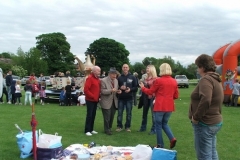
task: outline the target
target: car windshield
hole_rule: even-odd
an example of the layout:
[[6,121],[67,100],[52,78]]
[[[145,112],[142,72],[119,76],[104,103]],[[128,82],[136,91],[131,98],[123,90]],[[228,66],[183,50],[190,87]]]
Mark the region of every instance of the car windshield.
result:
[[176,76],[176,79],[188,79],[186,78],[188,77],[184,76],[179,75],[181,76]]

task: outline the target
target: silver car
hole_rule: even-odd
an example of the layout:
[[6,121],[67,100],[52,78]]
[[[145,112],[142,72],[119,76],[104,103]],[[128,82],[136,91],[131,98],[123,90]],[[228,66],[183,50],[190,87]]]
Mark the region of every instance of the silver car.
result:
[[21,81],[21,85],[26,85],[26,81],[30,78],[30,76],[26,76],[22,78]]

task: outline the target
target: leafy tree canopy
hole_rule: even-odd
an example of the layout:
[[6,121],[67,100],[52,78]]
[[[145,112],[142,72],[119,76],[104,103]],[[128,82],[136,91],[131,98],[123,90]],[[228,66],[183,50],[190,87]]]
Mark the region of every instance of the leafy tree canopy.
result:
[[36,48],[40,50],[42,60],[46,61],[48,66],[48,73],[52,74],[57,71],[66,72],[67,70],[72,71],[74,68],[75,70],[74,61],[74,56],[70,51],[70,44],[68,43],[64,34],[58,32],[56,33],[43,34],[36,37],[37,42],[36,43]]
[[44,73],[45,74],[47,70],[47,62],[42,59],[41,58],[41,52],[36,48],[35,47],[31,48],[28,52],[26,52],[23,67],[28,70],[28,75],[32,74],[30,73],[35,73],[36,77],[37,76],[41,73]]
[[7,52],[2,52],[0,55],[1,58],[9,58],[10,60],[11,56],[11,53]]
[[146,69],[146,67],[143,63],[137,62],[133,65],[132,64],[133,71],[138,73],[138,78],[141,78],[142,74],[141,71],[142,69]]
[[129,52],[122,43],[116,41],[112,39],[105,38],[101,38],[97,40],[96,40],[92,43],[90,45],[85,54],[90,54],[96,57],[96,65],[100,66],[102,71],[108,71],[110,67],[116,67],[117,70],[121,73],[123,63],[124,64],[130,64],[128,57],[130,53]]

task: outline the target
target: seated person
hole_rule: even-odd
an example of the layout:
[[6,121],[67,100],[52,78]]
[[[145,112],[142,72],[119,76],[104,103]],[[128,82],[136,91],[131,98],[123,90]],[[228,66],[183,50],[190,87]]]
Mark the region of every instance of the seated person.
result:
[[80,105],[81,106],[85,106],[86,102],[85,100],[85,96],[82,91],[81,93],[80,91],[80,96],[78,97],[78,101]]
[[75,92],[77,93],[73,96],[72,100],[73,104],[78,105],[78,98],[80,94],[79,92]]

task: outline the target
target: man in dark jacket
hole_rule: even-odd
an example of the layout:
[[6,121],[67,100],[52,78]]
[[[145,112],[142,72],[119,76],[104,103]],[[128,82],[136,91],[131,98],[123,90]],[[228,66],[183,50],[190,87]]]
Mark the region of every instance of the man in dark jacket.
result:
[[117,127],[116,131],[120,132],[123,128],[122,120],[124,108],[126,105],[126,112],[127,116],[125,126],[125,128],[127,132],[131,132],[130,128],[131,126],[132,109],[133,99],[133,92],[136,92],[137,90],[137,84],[138,86],[136,79],[133,75],[129,73],[129,66],[126,64],[125,63],[122,67],[122,74],[118,79],[119,88],[122,90],[121,94],[119,94],[118,99],[118,110],[117,123]]
[[11,85],[13,80],[12,76],[12,72],[13,71],[9,70],[6,77],[6,83],[8,95],[8,104],[11,104],[12,96],[11,89]]

